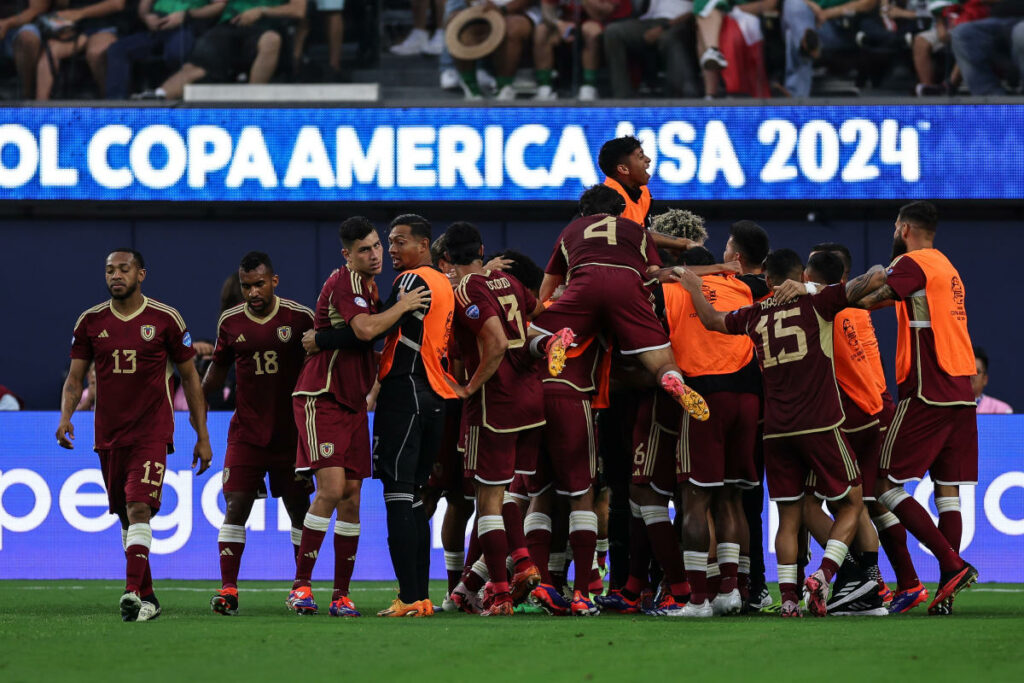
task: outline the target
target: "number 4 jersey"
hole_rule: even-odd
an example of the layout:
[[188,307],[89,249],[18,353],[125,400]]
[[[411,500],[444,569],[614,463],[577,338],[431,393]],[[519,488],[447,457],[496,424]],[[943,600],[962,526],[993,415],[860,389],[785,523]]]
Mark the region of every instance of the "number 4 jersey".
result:
[[171,307],[144,296],[142,307],[125,317],[114,311],[109,300],[85,311],[76,322],[70,356],[75,359],[95,362],[96,371],[95,450],[102,450],[127,447],[144,442],[167,443],[168,452],[173,452],[173,415],[170,383],[174,365],[188,361],[196,355],[189,334],[181,315]]
[[218,333],[213,360],[218,365],[236,364],[236,409],[231,421],[228,438],[228,443],[243,443],[276,451],[295,450],[297,435],[292,408],[292,393],[306,355],[301,342],[303,334],[313,327],[313,311],[291,300],[275,297],[274,304],[267,315],[261,318],[254,315],[244,303],[224,311],[218,322]]
[[837,313],[848,306],[844,285],[830,285],[815,295],[801,297],[787,304],[780,304],[773,298],[729,313],[724,320],[729,334],[745,334],[751,338],[762,369],[765,391],[765,417],[764,432],[766,438],[829,430],[839,426],[844,419],[833,363],[833,321]]

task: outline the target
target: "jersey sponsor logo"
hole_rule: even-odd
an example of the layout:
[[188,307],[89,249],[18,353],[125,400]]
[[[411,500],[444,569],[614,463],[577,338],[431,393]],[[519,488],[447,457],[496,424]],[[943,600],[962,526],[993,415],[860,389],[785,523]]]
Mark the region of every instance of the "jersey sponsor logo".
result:
[[327,458],[332,456],[334,452],[334,444],[329,442],[319,443],[319,452],[322,457]]
[[281,326],[277,328],[277,335],[279,339],[283,342],[287,342],[291,339],[292,335],[292,330],[291,326]]
[[475,320],[480,317],[480,310],[476,304],[469,306],[466,310],[466,316],[471,319]]
[[142,339],[145,341],[150,341],[154,338],[155,334],[155,325],[142,325],[140,329]]
[[717,300],[717,290],[713,289],[706,284],[702,284],[702,293],[704,297],[709,303],[714,304]]
[[244,333],[238,336],[235,341],[237,343],[245,342],[246,340],[245,338]]
[[96,337],[99,339],[109,338],[109,335],[106,329],[105,329],[101,331],[101,333]]
[[368,308],[368,302],[362,297],[356,296],[353,302],[358,306],[364,308]]
[[222,474],[222,485],[227,483],[230,475],[230,467],[224,467]]
[[185,347],[192,347],[192,340],[189,332],[185,332],[183,337],[182,342]]

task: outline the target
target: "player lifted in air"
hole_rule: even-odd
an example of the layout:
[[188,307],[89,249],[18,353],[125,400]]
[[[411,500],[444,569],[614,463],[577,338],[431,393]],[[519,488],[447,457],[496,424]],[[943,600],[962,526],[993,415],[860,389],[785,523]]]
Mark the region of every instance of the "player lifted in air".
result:
[[275,291],[279,281],[268,254],[250,251],[241,260],[237,274],[245,302],[228,309],[220,317],[213,360],[203,381],[204,394],[209,395],[220,390],[233,363],[236,377],[236,409],[230,424],[223,473],[223,488],[226,512],[218,537],[222,587],[210,600],[213,611],[227,615],[238,614],[237,579],[246,539],[245,526],[254,502],[269,474],[270,495],[282,499],[291,521],[292,544],[297,558],[303,519],[309,506],[310,480],[296,474],[294,470],[297,434],[292,408],[292,393],[305,357],[301,336],[313,326],[313,311],[293,301],[277,296]]
[[126,589],[119,602],[123,621],[148,621],[159,616],[162,610],[153,590],[149,559],[152,536],[150,519],[159,509],[168,453],[173,452],[174,420],[170,387],[172,365],[178,368],[189,408],[190,421],[198,436],[192,464],[200,475],[208,468],[212,458],[201,382],[192,359],[196,355],[184,321],[176,310],[143,295],[140,286],[147,274],[142,254],[131,248],[117,248],[106,257],[106,283],[111,299],[85,311],[75,324],[71,353],[71,367],[63,389],[60,422],[55,435],[60,446],[73,449],[74,429],[70,419],[83,393],[83,382],[91,362],[96,367],[95,442],[111,512],[120,518],[126,563]]
[[331,616],[361,616],[347,595],[360,533],[359,510],[361,483],[370,473],[370,440],[367,410],[367,395],[373,386],[377,368],[376,354],[369,343],[341,348],[336,337],[348,335],[367,343],[387,330],[407,312],[423,308],[425,299],[419,290],[412,291],[387,310],[378,313],[380,302],[374,278],[382,269],[382,245],[374,225],[364,217],[352,217],[342,223],[339,232],[346,264],[329,275],[318,298],[315,316],[315,332],[307,333],[304,343],[311,354],[303,366],[293,393],[294,418],[299,432],[296,470],[313,472],[316,479],[316,493],[303,522],[296,577],[286,604],[298,614],[316,614],[318,609],[310,588],[311,574],[334,511],[338,510],[334,528],[335,576],[330,612]]

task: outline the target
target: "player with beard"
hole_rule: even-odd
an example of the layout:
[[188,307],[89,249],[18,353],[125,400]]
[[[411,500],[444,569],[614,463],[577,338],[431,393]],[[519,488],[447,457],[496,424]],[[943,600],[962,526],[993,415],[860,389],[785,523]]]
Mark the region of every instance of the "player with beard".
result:
[[190,422],[197,434],[192,466],[198,465],[197,476],[207,470],[212,460],[201,381],[193,361],[195,354],[187,327],[176,309],[142,295],[141,286],[147,275],[143,255],[130,247],[114,249],[106,258],[106,283],[111,299],[84,311],[75,324],[71,352],[71,367],[63,388],[60,423],[55,434],[60,447],[73,449],[74,429],[70,419],[82,396],[84,379],[91,363],[96,363],[95,442],[111,512],[120,518],[126,565],[126,587],[119,603],[122,621],[148,621],[160,616],[161,608],[153,589],[149,558],[152,539],[151,518],[159,509],[168,453],[173,453],[174,420],[168,368],[173,364],[179,372],[189,408]]
[[203,381],[204,394],[210,395],[220,390],[233,363],[236,377],[236,408],[230,424],[222,479],[226,511],[218,536],[222,588],[210,599],[213,612],[234,616],[238,609],[238,575],[246,538],[245,526],[254,502],[269,474],[270,495],[281,498],[290,519],[294,556],[297,560],[303,519],[309,507],[310,481],[294,472],[297,432],[292,409],[292,393],[306,354],[302,344],[302,336],[313,327],[313,311],[295,302],[275,295],[279,280],[268,254],[250,251],[241,260],[237,276],[246,301],[225,311],[218,322],[217,339],[212,362]]

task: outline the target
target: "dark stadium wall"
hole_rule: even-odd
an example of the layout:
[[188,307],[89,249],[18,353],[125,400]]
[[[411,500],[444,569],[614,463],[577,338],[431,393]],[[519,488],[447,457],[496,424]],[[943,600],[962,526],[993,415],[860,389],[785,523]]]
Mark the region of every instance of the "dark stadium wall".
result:
[[[147,259],[148,275],[143,292],[181,310],[194,339],[214,339],[219,311],[219,288],[246,251],[254,249],[269,252],[281,279],[279,294],[313,307],[323,279],[342,262],[335,222],[264,220],[70,220],[9,218],[0,223],[0,290],[3,294],[5,322],[0,357],[0,383],[21,395],[31,410],[57,409],[74,321],[84,309],[107,298],[103,280],[103,262],[110,248],[128,245],[137,247]],[[1024,411],[1024,365],[1015,362],[1021,324],[1005,311],[1020,289],[1006,275],[1008,255],[1024,250],[1024,234],[1016,222],[942,222],[937,242],[959,269],[967,287],[970,330],[975,343],[989,351],[992,372],[989,393]],[[841,241],[851,248],[855,272],[888,260],[891,251],[892,221],[853,220],[824,223],[762,221],[775,246],[794,248],[804,256],[817,241]],[[479,222],[488,253],[507,246],[527,253],[543,267],[563,222]],[[885,309],[873,315],[891,388],[895,337],[894,313]],[[710,221],[708,246],[715,255],[721,255],[728,235],[728,221]],[[378,281],[383,299],[389,294],[394,273],[385,253],[385,268]],[[385,224],[380,222],[382,240],[386,241]]]

